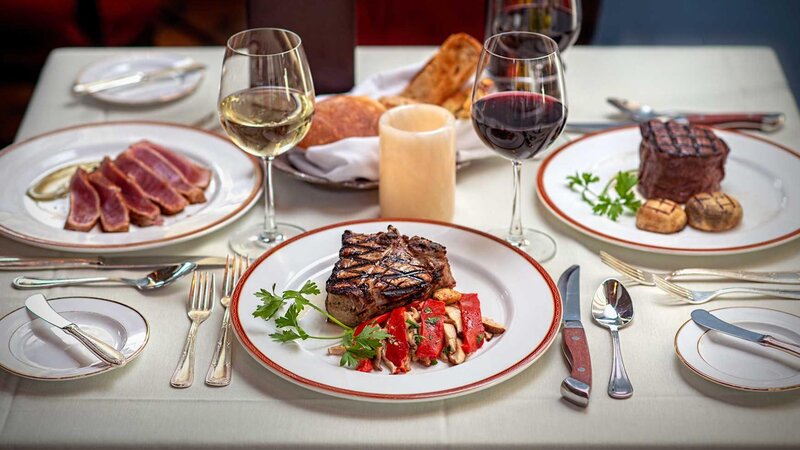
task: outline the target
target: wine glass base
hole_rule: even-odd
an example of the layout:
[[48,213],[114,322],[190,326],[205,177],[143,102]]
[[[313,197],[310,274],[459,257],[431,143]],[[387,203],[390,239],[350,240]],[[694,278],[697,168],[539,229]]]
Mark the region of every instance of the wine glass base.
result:
[[229,246],[234,253],[238,255],[253,259],[288,239],[307,231],[302,228],[295,225],[284,223],[277,223],[277,233],[270,235],[265,234],[263,226],[253,226],[236,233],[229,238]]
[[489,233],[504,240],[511,245],[527,253],[531,256],[538,262],[543,263],[550,260],[555,256],[557,249],[557,245],[553,238],[543,232],[524,227],[522,235],[518,238],[509,236],[508,228],[496,229],[489,230]]

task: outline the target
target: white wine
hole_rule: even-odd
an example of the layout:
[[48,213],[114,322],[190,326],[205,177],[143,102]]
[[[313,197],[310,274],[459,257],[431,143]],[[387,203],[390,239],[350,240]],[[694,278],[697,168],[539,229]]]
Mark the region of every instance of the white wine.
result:
[[219,107],[221,122],[227,134],[244,151],[259,157],[274,157],[291,149],[305,136],[310,127],[314,110],[313,97],[293,89],[276,87],[256,87],[233,93],[222,100]]

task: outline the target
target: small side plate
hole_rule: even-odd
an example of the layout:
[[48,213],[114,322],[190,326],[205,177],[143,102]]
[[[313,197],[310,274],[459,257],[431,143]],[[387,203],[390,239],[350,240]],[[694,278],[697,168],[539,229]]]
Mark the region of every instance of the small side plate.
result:
[[[675,338],[675,350],[678,357],[688,368],[703,378],[723,386],[742,390],[764,392],[790,390],[800,388],[800,359],[777,350],[764,347],[758,344],[713,331],[705,330],[689,319],[677,332]],[[782,340],[800,344],[800,317],[784,312],[765,308],[751,307],[729,307],[711,311],[714,315],[725,321],[758,333],[768,334]]]
[[[18,376],[35,380],[58,381],[84,378],[110,371],[123,366],[110,366],[101,361],[87,350],[74,338],[32,314],[23,306],[0,319],[0,342],[8,343],[0,346],[0,368]],[[149,340],[149,325],[143,316],[133,308],[112,300],[90,297],[63,297],[48,300],[51,307],[67,319],[75,323],[88,333],[108,343],[124,354],[128,362],[140,354]]]

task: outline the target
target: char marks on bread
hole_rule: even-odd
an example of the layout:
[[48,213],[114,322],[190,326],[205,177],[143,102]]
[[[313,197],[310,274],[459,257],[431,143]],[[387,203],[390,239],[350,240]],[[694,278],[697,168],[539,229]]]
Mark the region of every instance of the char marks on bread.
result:
[[67,219],[65,223],[65,228],[71,230],[88,232],[96,225],[100,218],[100,199],[98,194],[91,184],[87,174],[82,168],[78,168],[72,177],[70,183],[69,211]]

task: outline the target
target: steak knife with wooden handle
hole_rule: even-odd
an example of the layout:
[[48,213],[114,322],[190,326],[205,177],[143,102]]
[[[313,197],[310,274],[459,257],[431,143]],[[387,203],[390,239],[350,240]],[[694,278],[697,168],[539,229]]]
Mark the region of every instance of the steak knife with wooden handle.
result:
[[561,394],[567,400],[579,406],[588,407],[592,379],[591,362],[588,344],[581,320],[580,313],[580,269],[579,265],[573,265],[562,274],[558,282],[558,286],[564,306],[564,311],[562,332],[564,353],[571,367],[571,374],[561,383]]

